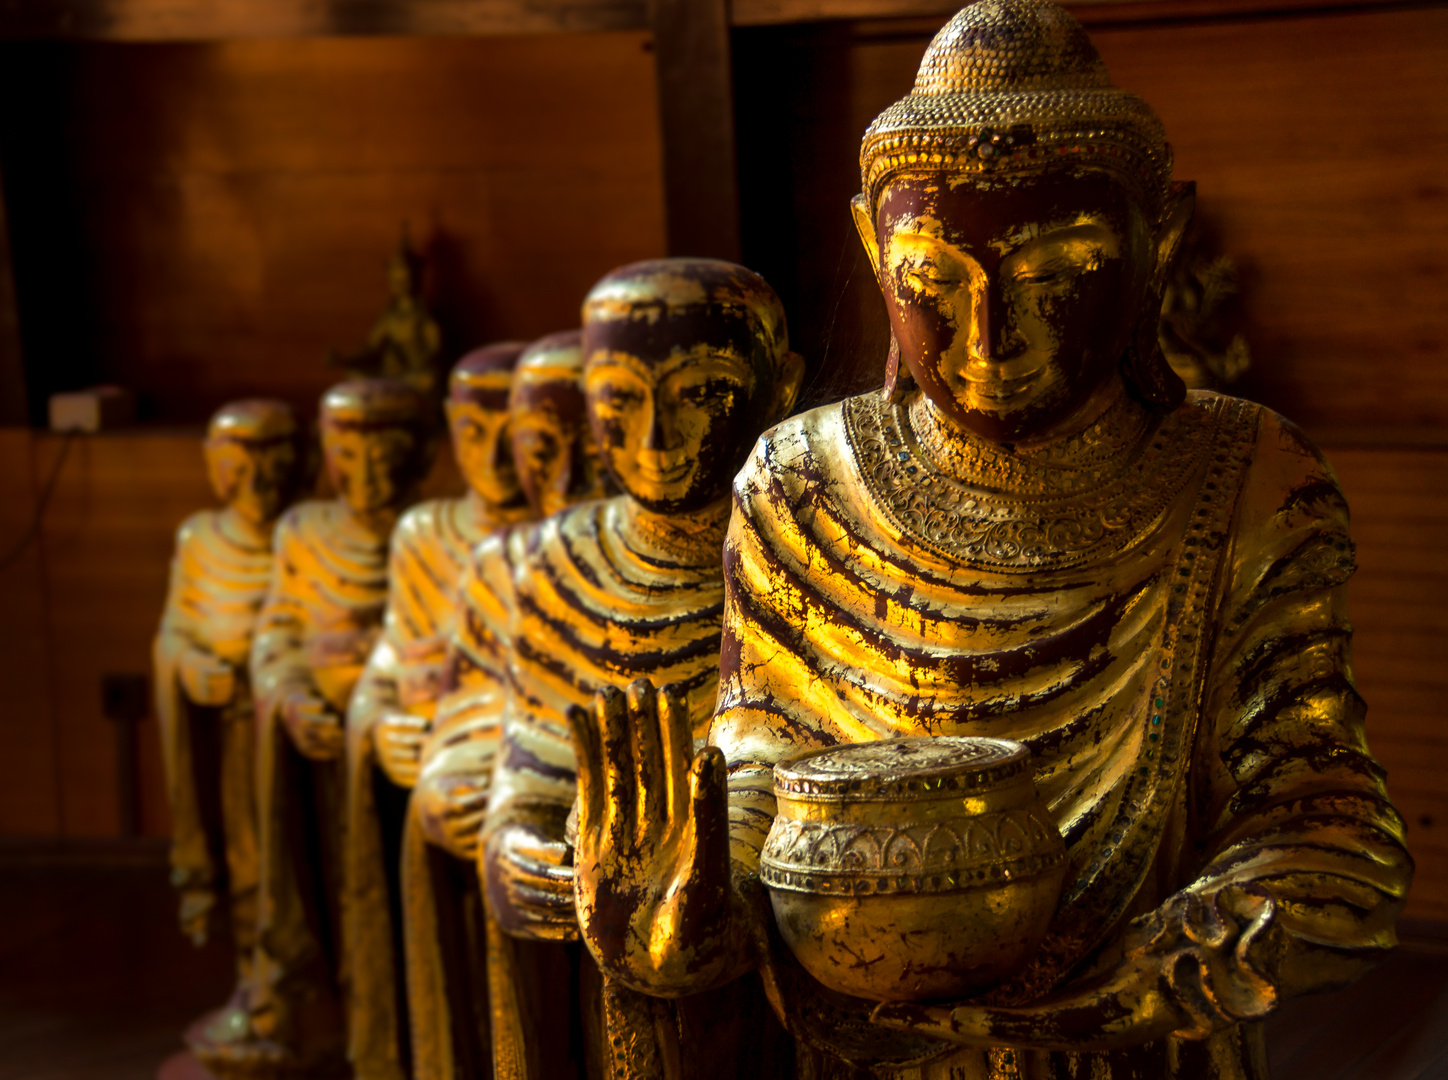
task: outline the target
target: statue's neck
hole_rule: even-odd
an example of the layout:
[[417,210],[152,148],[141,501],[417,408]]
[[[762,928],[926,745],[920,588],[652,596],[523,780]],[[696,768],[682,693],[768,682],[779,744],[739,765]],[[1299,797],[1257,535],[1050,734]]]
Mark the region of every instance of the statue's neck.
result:
[[369,511],[357,511],[343,500],[337,499],[343,517],[353,526],[374,538],[385,542],[389,537],[400,515],[399,511],[392,507]]
[[485,499],[477,490],[469,488],[464,498],[467,515],[484,530],[500,525],[511,524],[528,515],[529,508],[521,493],[509,503],[498,503]]
[[233,506],[226,506],[219,515],[219,525],[222,532],[246,546],[269,546],[275,518],[259,524],[244,516]]
[[909,405],[909,423],[928,460],[944,474],[979,483],[982,457],[997,461],[1008,460],[1027,470],[1080,470],[1097,473],[1117,459],[1125,459],[1151,424],[1152,412],[1129,395],[1121,378],[1113,376],[1066,419],[1011,443],[991,441],[957,424],[921,392]]
[[629,534],[647,546],[683,565],[696,566],[722,565],[722,551],[733,500],[727,495],[700,510],[684,513],[662,513],[648,510],[632,499],[624,499],[626,519],[625,526]]

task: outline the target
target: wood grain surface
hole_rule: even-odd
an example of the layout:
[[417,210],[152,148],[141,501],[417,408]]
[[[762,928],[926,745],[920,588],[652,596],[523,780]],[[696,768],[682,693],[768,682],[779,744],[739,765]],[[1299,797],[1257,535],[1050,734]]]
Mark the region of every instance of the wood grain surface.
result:
[[224,400],[265,391],[306,407],[339,373],[323,364],[329,349],[359,346],[386,300],[384,266],[406,226],[431,263],[431,296],[454,356],[487,340],[533,337],[577,325],[581,298],[596,279],[615,265],[664,253],[660,160],[652,58],[643,34],[474,39],[305,39],[198,45],[9,45],[0,54],[0,80],[12,105],[0,108],[0,154],[5,160],[24,340],[35,414],[48,392],[107,377],[138,388],[147,417],[165,423],[199,423]]

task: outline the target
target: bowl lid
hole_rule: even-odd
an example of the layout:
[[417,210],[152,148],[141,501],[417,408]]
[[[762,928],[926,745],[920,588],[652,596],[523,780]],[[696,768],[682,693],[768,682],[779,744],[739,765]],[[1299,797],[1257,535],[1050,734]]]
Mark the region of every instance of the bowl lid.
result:
[[1027,767],[1030,752],[1020,743],[998,738],[963,736],[941,736],[888,739],[812,750],[779,762],[774,768],[775,795],[796,799],[834,801],[914,800],[949,796],[993,787],[1019,776]]

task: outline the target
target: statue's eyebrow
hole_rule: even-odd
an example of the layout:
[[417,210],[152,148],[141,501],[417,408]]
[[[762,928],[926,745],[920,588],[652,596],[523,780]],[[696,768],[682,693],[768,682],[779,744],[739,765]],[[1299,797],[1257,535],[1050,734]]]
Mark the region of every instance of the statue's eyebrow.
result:
[[1057,232],[1084,227],[1109,227],[1109,221],[1097,211],[1087,211],[1038,223],[1027,223],[1012,230],[992,241],[991,246],[1003,255],[1010,250]]

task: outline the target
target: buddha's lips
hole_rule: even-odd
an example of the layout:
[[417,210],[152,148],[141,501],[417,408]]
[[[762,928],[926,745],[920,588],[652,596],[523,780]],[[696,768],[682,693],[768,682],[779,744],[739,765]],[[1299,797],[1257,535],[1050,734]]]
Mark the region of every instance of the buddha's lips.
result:
[[1002,374],[978,378],[968,374],[962,376],[973,392],[982,397],[994,400],[1005,401],[1017,396],[1028,390],[1043,369],[1037,368],[1017,376],[1006,377],[1003,373],[1010,365],[998,365]]

